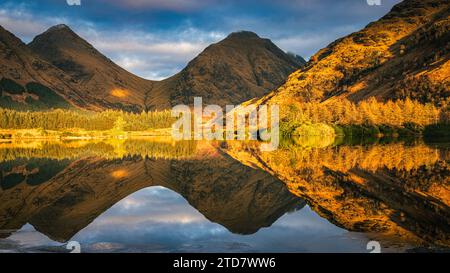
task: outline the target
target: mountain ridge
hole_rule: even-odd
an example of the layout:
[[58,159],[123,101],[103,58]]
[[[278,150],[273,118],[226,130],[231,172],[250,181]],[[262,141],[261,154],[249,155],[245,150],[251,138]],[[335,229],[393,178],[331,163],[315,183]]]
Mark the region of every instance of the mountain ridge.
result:
[[[178,103],[192,104],[194,96],[204,97],[205,103],[225,105],[226,104],[238,104],[253,97],[262,96],[282,84],[287,76],[306,63],[301,57],[286,53],[280,49],[268,39],[261,38],[255,33],[247,31],[234,32],[224,39],[209,46],[190,62],[180,73],[161,81],[146,80],[131,73],[116,64],[66,25],[60,24],[49,28],[26,45],[11,33],[24,50],[23,55],[30,56],[54,70],[59,74],[58,84],[70,83],[69,88],[75,95],[64,96],[69,92],[49,85],[45,92],[55,92],[55,96],[62,95],[61,104],[65,102],[72,107],[90,110],[118,109],[133,112],[169,109]],[[34,110],[33,106],[28,104],[31,100],[19,99],[14,108],[28,107]],[[25,85],[29,82],[15,83],[13,77],[3,74],[1,78],[10,84]],[[45,87],[46,79],[45,71],[38,71],[44,76],[36,81]],[[26,88],[17,88],[20,96],[27,97],[27,93],[21,90]],[[7,101],[1,105],[7,108],[11,103]],[[76,103],[70,100],[78,94]],[[53,108],[50,104],[41,108]],[[36,94],[32,97],[37,99],[41,96]],[[26,73],[19,69],[17,74]],[[4,63],[4,67],[13,66]]]
[[449,30],[450,23],[449,16],[450,5],[448,1],[436,0],[406,0],[393,7],[391,11],[379,20],[368,24],[365,28],[337,40],[313,55],[305,67],[291,74],[284,85],[264,97],[247,102],[259,104],[265,103],[276,104],[286,107],[293,103],[317,101],[327,102],[332,100],[347,99],[354,102],[358,102],[374,97],[381,101],[410,98],[418,100],[423,103],[433,103],[439,105],[450,97]]
[[[168,85],[175,90],[172,94],[170,100],[176,104],[193,104],[193,96],[201,96],[205,104],[218,104],[222,106],[226,104],[237,104],[254,97],[265,95],[268,91],[281,85],[289,74],[305,64],[305,62],[284,52],[269,40],[261,38],[255,33],[247,31],[233,32],[220,42],[210,45],[187,65],[181,72],[166,80],[162,81],[161,85]],[[191,89],[197,91],[192,94]]]
[[[0,76],[1,80],[0,85],[0,90],[2,93],[0,100],[0,106],[4,107],[11,106],[22,106],[20,101],[35,100],[42,92],[43,87],[41,85],[38,91],[36,88],[26,88],[25,85],[33,83],[44,83],[47,89],[52,88],[50,92],[44,89],[47,96],[52,99],[42,102],[38,102],[44,106],[50,106],[46,103],[54,103],[56,99],[59,102],[65,102],[65,107],[69,107],[76,106],[86,108],[90,108],[83,95],[76,91],[70,77],[60,70],[49,63],[41,59],[30,50],[22,41],[9,31],[0,26]],[[66,103],[70,100],[70,104]]]
[[31,50],[41,57],[70,75],[81,88],[90,95],[111,104],[119,104],[118,107],[136,111],[142,110],[145,93],[153,85],[152,81],[146,80],[135,75],[127,71],[116,64],[97,50],[88,42],[77,34],[66,25],[62,24],[51,27],[43,33],[35,37],[32,42],[28,44]]
[[[39,97],[51,92],[50,99],[40,106],[51,108],[54,100],[56,106],[72,107],[93,110],[118,109],[132,112],[168,109],[178,104],[193,104],[193,97],[202,97],[205,104],[217,104],[222,106],[230,104],[269,103],[287,107],[293,103],[316,101],[327,102],[343,99],[358,102],[374,97],[379,100],[413,99],[424,103],[447,104],[450,99],[450,44],[449,40],[450,6],[445,0],[406,0],[393,7],[390,12],[377,21],[369,24],[363,29],[339,39],[319,51],[307,62],[295,55],[284,52],[268,39],[260,38],[257,34],[247,31],[233,32],[224,39],[207,47],[180,72],[162,81],[152,81],[141,78],[125,70],[106,57],[66,25],[56,25],[39,35],[27,46],[12,34],[1,28],[3,40],[8,39],[9,43],[3,42],[0,54],[6,57],[0,63],[2,69],[0,87],[3,95],[0,103],[2,107],[21,105],[37,101]],[[17,52],[21,57],[11,60],[11,52]],[[38,82],[39,86],[27,87],[30,82]],[[13,82],[16,78],[19,82],[19,86]]]

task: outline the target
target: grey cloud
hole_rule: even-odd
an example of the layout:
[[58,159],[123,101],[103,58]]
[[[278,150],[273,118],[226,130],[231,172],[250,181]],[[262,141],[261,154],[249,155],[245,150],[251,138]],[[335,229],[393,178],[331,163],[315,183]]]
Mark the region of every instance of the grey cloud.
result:
[[161,10],[184,11],[190,11],[199,9],[208,6],[216,4],[219,1],[213,0],[206,1],[204,0],[107,0],[100,0],[108,4],[113,4],[119,6],[123,8],[132,9],[156,9]]

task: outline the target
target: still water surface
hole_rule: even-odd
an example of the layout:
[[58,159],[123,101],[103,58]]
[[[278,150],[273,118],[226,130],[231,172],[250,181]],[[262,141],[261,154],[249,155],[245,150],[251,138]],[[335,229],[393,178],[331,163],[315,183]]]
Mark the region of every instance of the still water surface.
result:
[[378,240],[385,252],[400,252],[425,250],[448,251],[450,244],[450,182],[448,166],[450,151],[448,143],[426,144],[421,141],[332,145],[323,140],[299,139],[288,141],[277,152],[261,153],[258,149],[258,143],[176,142],[162,138],[147,139],[57,142],[0,142],[0,252],[66,252],[65,245],[70,241],[79,241],[84,252],[369,252],[365,247],[370,240]]

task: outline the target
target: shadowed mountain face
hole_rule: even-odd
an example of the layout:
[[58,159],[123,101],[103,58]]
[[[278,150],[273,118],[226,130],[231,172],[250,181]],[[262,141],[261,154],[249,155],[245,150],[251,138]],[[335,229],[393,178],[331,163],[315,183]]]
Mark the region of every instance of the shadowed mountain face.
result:
[[187,67],[178,74],[158,84],[154,90],[169,90],[171,105],[182,104],[192,104],[195,96],[202,97],[205,104],[217,104],[223,106],[227,104],[238,104],[246,100],[264,95],[282,84],[288,75],[305,64],[304,58],[285,53],[269,40],[261,38],[254,33],[244,31],[230,34],[227,38],[206,48],[201,54],[189,63]]
[[[234,233],[243,234],[254,234],[261,228],[271,226],[276,220],[287,212],[296,209],[300,209],[306,204],[301,199],[290,193],[281,181],[262,171],[245,166],[226,155],[220,154],[217,158],[192,161],[181,161],[173,163],[170,171],[172,179],[165,180],[161,185],[181,194],[191,205],[197,209],[209,220],[221,224]],[[152,163],[147,161],[145,166],[151,168]]]
[[40,58],[29,49],[25,44],[12,34],[0,26],[0,89],[1,93],[0,102],[1,107],[29,110],[57,107],[58,108],[69,108],[75,106],[88,108],[88,104],[83,94],[78,92],[71,78],[61,70]]
[[268,40],[259,38],[256,34],[249,32],[234,33],[221,42],[210,46],[196,58],[179,74],[160,82],[146,80],[134,75],[115,64],[65,25],[57,25],[40,34],[27,46],[12,34],[0,27],[0,54],[4,55],[0,62],[0,90],[2,94],[0,106],[5,108],[38,110],[54,108],[82,108],[91,110],[114,109],[136,112],[144,110],[155,110],[168,109],[180,103],[192,103],[194,95],[203,97],[205,103],[216,104],[238,104],[253,97],[262,96],[281,85],[289,74],[304,65],[305,61],[300,57],[285,53]]
[[[184,160],[156,159],[139,156],[130,156],[119,159],[105,159],[98,157],[91,157],[75,160],[68,165],[67,161],[62,161],[66,167],[62,169],[55,168],[52,176],[47,166],[36,163],[32,167],[19,160],[2,167],[2,185],[7,184],[0,192],[0,229],[4,231],[20,229],[25,223],[30,223],[39,231],[55,240],[63,242],[68,240],[110,207],[129,195],[141,189],[153,186],[163,186],[180,194],[194,207],[211,221],[219,223],[234,233],[249,234],[257,232],[260,228],[269,226],[286,212],[301,208],[306,203],[289,192],[282,182],[261,170],[257,170],[245,166],[226,155],[219,154],[213,149],[207,147],[193,158]],[[47,180],[38,184],[30,185],[29,177],[46,171]],[[2,236],[9,236],[8,231]],[[18,175],[23,179],[15,179]]]
[[145,93],[151,89],[153,82],[138,77],[121,68],[99,52],[91,45],[75,33],[66,25],[58,25],[49,29],[45,32],[39,35],[28,45],[30,49],[42,58],[70,75],[83,91],[87,93],[94,98],[105,108],[117,108],[132,111],[137,111],[142,110],[145,99]]
[[305,67],[290,75],[286,83],[277,90],[259,101],[279,104],[287,107],[294,101],[322,101],[332,99],[347,98],[353,101],[361,101],[373,96],[381,100],[410,98],[425,102],[439,104],[450,97],[449,81],[450,77],[449,47],[450,5],[448,1],[442,0],[406,0],[394,7],[392,11],[378,21],[370,24],[362,30],[349,35],[334,42],[314,55]]
[[[44,34],[53,37],[54,32],[61,33],[62,45],[73,45],[67,49],[56,51],[57,39],[51,39],[45,47],[41,42],[44,37],[36,40],[36,47],[48,49],[48,56],[54,56],[48,59],[41,54],[37,54],[11,33],[0,27],[0,89],[1,93],[0,102],[0,107],[22,110],[44,110],[54,108],[60,108],[64,109],[79,108],[91,110],[99,110],[107,108],[113,108],[131,111],[137,111],[143,109],[142,102],[144,95],[135,94],[128,96],[127,92],[119,88],[127,84],[134,86],[141,82],[147,82],[125,71],[103,57],[85,42],[64,26],[56,26]],[[117,99],[102,92],[102,87],[113,85],[112,83],[117,83],[118,89],[111,88],[111,93],[114,89]],[[70,61],[70,58],[86,61],[81,65]],[[66,60],[57,58],[61,56],[71,56]],[[131,76],[124,80],[122,74]],[[96,57],[88,58],[89,52]],[[97,69],[94,74],[91,69]],[[103,71],[98,67],[103,66]]]

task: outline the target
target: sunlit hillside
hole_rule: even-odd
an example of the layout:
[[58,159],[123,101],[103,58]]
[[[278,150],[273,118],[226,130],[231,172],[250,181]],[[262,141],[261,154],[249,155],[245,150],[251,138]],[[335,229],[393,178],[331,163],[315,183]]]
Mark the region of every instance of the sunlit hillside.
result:
[[[262,104],[267,103],[281,105],[281,114],[285,117],[295,110],[290,108],[293,104],[308,102],[320,102],[332,109],[337,108],[344,98],[354,102],[364,101],[372,97],[382,101],[410,98],[423,104],[431,103],[437,106],[446,108],[448,104],[450,71],[448,44],[449,12],[449,1],[437,0],[406,0],[394,7],[391,12],[376,22],[370,24],[362,30],[337,40],[314,55],[305,67],[291,74],[285,84],[277,90],[262,98],[251,103]],[[383,113],[383,119],[387,121],[398,118],[394,113]],[[418,117],[426,113],[417,112],[414,116]]]

